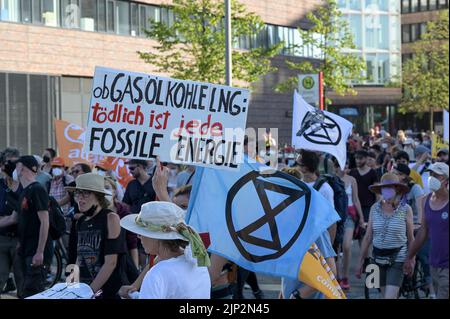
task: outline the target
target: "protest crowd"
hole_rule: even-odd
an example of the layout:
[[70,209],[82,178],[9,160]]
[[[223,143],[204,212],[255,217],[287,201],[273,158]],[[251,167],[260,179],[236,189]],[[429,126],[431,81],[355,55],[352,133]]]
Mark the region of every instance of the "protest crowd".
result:
[[[242,299],[244,286],[248,283],[256,300],[265,298],[255,273],[241,267],[217,254],[207,252],[210,238],[184,223],[197,167],[160,162],[158,157],[150,160],[130,159],[125,163],[131,177],[126,186],[119,183],[116,173],[105,161],[92,165],[80,163],[70,166],[54,149],[48,148],[38,155],[20,154],[17,148],[9,147],[0,152],[0,293],[14,293],[19,298],[26,298],[48,289],[53,275],[51,269],[58,240],[68,252],[65,266],[75,264],[79,267],[79,281],[89,285],[98,298],[215,299]],[[425,291],[428,298],[449,299],[448,225],[449,177],[448,149],[440,149],[433,159],[430,134],[398,131],[396,136],[376,127],[366,137],[353,132],[347,141],[347,162],[343,170],[336,159],[328,154],[285,146],[278,150],[277,169],[317,190],[339,213],[341,220],[328,228],[315,242],[343,291],[351,291],[350,278],[365,280],[363,273],[368,258],[373,257],[380,266],[380,285],[383,298],[397,298],[404,279],[413,275],[416,260],[420,259],[426,279]],[[320,292],[301,281],[283,277],[280,288],[280,298],[325,298]],[[257,153],[257,160],[265,164],[267,160],[264,151]],[[352,243],[359,244],[359,256],[352,256]],[[58,222],[58,212],[64,216],[64,223]],[[350,273],[351,268],[357,268],[357,273]]]

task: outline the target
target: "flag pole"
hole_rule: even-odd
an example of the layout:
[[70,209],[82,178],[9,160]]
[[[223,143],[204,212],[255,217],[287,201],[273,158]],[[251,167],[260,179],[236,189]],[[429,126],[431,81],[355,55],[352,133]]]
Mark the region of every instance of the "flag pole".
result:
[[232,84],[232,61],[231,44],[232,46],[231,35],[232,30],[231,27],[231,7],[230,0],[225,0],[225,33],[226,41],[225,45],[226,51],[226,55],[225,53],[226,59],[225,63],[226,69],[226,85],[231,86]]

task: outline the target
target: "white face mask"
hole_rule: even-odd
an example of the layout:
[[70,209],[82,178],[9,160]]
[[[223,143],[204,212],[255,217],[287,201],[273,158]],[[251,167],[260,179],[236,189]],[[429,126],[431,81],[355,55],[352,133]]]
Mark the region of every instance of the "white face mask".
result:
[[381,144],[383,145],[381,145],[383,149],[387,149],[388,148],[388,144],[384,143]]
[[12,174],[12,177],[14,181],[19,182],[19,179],[18,174],[16,169],[15,169]]
[[441,188],[442,184],[441,183],[438,179],[433,176],[430,176],[428,179],[428,183],[429,189],[433,192],[437,191]]
[[53,168],[52,170],[52,174],[55,178],[56,177],[63,175],[63,170],[60,168]]
[[101,176],[105,176],[106,174],[106,172],[102,170],[97,170],[97,174]]
[[105,195],[105,199],[108,200],[111,204],[113,201],[113,196],[111,195]]

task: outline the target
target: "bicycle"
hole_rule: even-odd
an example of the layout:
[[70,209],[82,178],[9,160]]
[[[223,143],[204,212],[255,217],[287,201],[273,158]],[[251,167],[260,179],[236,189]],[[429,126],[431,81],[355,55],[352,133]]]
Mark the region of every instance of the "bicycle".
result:
[[[47,289],[53,286],[61,281],[63,272],[68,263],[68,254],[63,241],[63,236],[54,242],[54,249],[51,263],[46,267],[48,267],[48,271],[45,286],[46,290]],[[65,235],[69,235],[69,231],[65,231]]]
[[399,297],[404,297],[407,299],[420,299],[420,291],[423,291],[427,297],[430,291],[426,288],[427,284],[424,273],[422,261],[418,258],[416,258],[416,262],[412,276],[405,276],[401,287],[399,293]]

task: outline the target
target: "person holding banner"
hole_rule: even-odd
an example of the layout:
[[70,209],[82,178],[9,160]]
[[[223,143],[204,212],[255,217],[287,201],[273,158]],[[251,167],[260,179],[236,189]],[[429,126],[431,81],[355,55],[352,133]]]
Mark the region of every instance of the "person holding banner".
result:
[[139,236],[147,254],[156,255],[158,262],[147,272],[140,288],[139,299],[210,299],[211,283],[207,267],[211,264],[206,250],[198,233],[184,222],[186,212],[172,202],[150,202],[143,205],[139,214],[134,214],[124,217],[120,223],[123,228],[135,233]]
[[369,187],[370,191],[381,196],[382,199],[374,204],[370,211],[369,220],[366,233],[363,240],[356,275],[359,279],[364,271],[363,266],[368,254],[369,246],[373,243],[373,255],[375,262],[379,267],[381,293],[385,299],[396,299],[404,277],[403,270],[403,265],[406,259],[408,248],[408,243],[410,244],[414,241],[413,228],[413,215],[411,207],[401,200],[404,194],[408,193],[408,187],[400,182],[398,176],[392,173],[387,173],[382,176],[381,182]]
[[124,236],[124,232],[121,232],[119,216],[115,213],[108,209],[109,203],[105,196],[112,194],[105,190],[105,184],[104,177],[93,173],[86,173],[77,177],[75,187],[68,187],[65,189],[73,191],[80,211],[83,215],[77,222],[77,264],[80,270],[80,282],[89,284],[94,293],[98,293],[101,289],[101,298],[108,299],[114,299],[118,298],[117,292],[123,284],[127,284],[124,280],[123,272],[125,271],[123,262],[126,251]]

